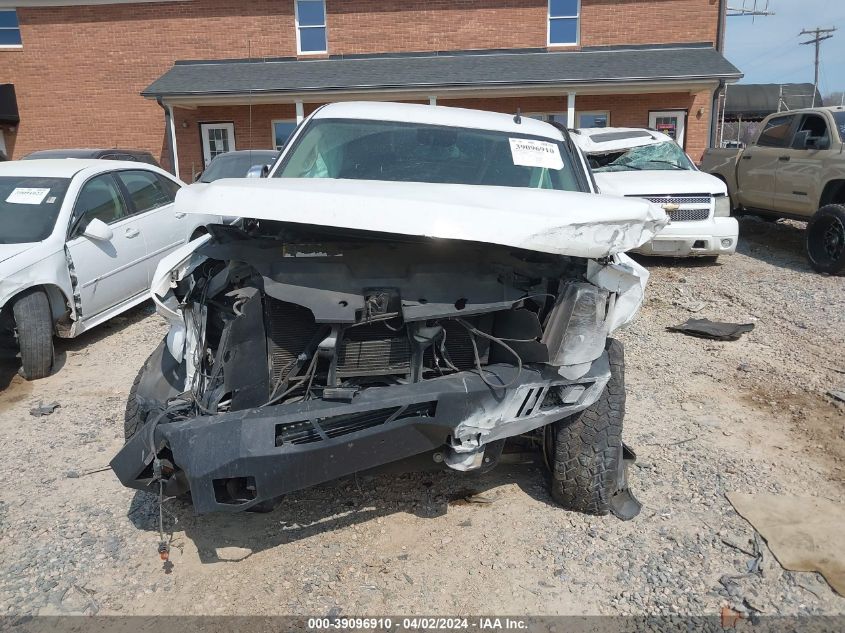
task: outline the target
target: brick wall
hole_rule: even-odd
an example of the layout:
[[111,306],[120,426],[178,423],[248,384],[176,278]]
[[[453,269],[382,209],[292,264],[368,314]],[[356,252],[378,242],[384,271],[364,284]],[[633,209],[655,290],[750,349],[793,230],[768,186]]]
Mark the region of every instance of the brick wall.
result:
[[[167,152],[163,111],[155,103],[140,97],[138,93],[179,59],[206,59],[296,55],[293,0],[252,0],[236,3],[226,0],[198,0],[179,2],[18,9],[24,47],[20,50],[0,50],[0,83],[15,83],[22,120],[15,134],[5,132],[6,146],[13,158],[48,147],[119,146],[150,150],[164,162]],[[398,3],[379,0],[328,0],[329,51],[336,54],[400,51],[528,47],[543,47],[546,41],[546,0],[406,0]],[[582,0],[582,45],[713,41],[716,30],[717,0]]]
[[641,44],[695,42],[715,42],[719,15],[718,0],[582,0],[581,46],[600,46],[626,44]]

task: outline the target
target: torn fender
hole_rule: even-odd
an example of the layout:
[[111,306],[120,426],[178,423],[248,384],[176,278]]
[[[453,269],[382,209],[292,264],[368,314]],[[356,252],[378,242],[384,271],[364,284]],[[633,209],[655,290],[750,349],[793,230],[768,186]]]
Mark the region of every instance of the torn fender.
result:
[[176,212],[207,213],[390,234],[488,243],[553,254],[589,258],[603,258],[638,247],[652,239],[668,222],[665,211],[646,200],[564,191],[492,186],[325,179],[222,179],[202,188],[184,187],[177,195]]

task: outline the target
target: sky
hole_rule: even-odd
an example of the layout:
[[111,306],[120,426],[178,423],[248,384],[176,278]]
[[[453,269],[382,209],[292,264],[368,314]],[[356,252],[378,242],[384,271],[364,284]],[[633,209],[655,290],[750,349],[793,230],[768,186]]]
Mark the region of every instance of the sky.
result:
[[[769,0],[769,9],[774,15],[759,17],[727,17],[725,56],[746,75],[740,83],[776,83],[813,82],[814,45],[802,46],[798,43],[811,38],[798,34],[803,29],[838,27],[833,38],[822,42],[820,56],[820,91],[822,95],[845,89],[845,0]],[[729,7],[751,6],[754,0],[728,0]],[[758,7],[764,5],[766,0],[757,0]]]

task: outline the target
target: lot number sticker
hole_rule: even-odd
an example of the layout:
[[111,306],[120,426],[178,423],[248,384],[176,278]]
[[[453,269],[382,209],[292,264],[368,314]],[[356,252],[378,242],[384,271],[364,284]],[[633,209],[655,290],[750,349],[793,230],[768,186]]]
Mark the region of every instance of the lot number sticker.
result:
[[50,188],[15,188],[5,200],[7,203],[20,204],[39,205],[43,202],[45,198],[50,192]]
[[559,170],[563,168],[563,161],[557,144],[550,142],[535,140],[513,138],[509,138],[513,161],[515,165],[530,167],[538,167]]

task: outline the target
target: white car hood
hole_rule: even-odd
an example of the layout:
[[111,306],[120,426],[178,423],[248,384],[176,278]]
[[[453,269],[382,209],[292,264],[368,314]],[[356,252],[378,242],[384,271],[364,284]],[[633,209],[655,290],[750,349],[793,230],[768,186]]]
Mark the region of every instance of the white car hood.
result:
[[599,188],[602,193],[625,196],[650,195],[663,195],[701,193],[716,195],[726,195],[726,186],[724,182],[713,176],[700,171],[686,170],[634,170],[630,171],[602,172],[593,172]]
[[39,243],[24,243],[22,244],[0,244],[0,262],[3,262],[29,250]]
[[206,213],[384,233],[483,242],[548,253],[589,258],[601,258],[635,248],[649,241],[669,221],[663,209],[645,201],[581,193],[508,187],[326,179],[222,179],[203,188],[187,187],[180,189],[176,199],[176,212]]

